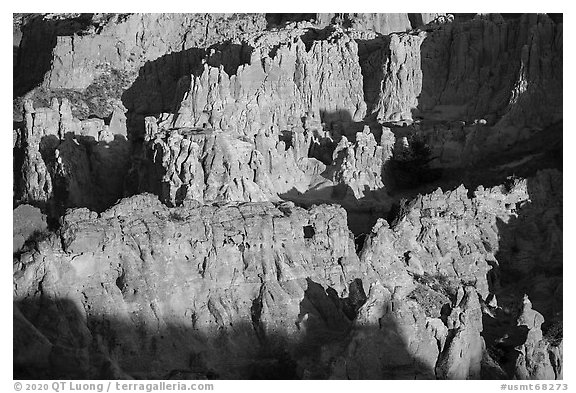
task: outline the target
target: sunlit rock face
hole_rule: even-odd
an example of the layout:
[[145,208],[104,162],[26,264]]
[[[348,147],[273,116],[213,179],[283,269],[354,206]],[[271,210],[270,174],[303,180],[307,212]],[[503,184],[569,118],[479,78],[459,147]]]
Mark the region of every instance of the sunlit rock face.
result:
[[[171,371],[188,368],[192,357],[197,356],[204,373],[212,370],[222,377],[240,377],[255,364],[262,351],[296,345],[315,329],[343,329],[351,322],[339,306],[340,299],[347,296],[351,279],[363,275],[346,222],[345,210],[336,207],[320,206],[308,211],[287,204],[275,206],[270,203],[248,203],[237,205],[166,208],[153,195],[146,194],[125,200],[99,216],[85,209],[73,210],[63,218],[62,239],[48,239],[42,251],[25,254],[15,284],[15,299],[21,312],[34,322],[47,322],[36,327],[52,345],[70,346],[85,357],[86,376],[93,374],[104,358],[131,374],[166,378]],[[49,331],[58,325],[58,318],[70,325],[70,333],[80,332],[73,342],[67,341],[66,332]],[[97,346],[104,357],[96,363],[89,356]],[[49,301],[52,306],[39,311],[34,307]],[[334,298],[329,297],[323,288],[332,288]],[[227,366],[226,362],[236,362],[236,367]],[[42,289],[39,294],[34,288],[39,285]],[[49,355],[44,361],[52,364]]]
[[[358,259],[343,208],[324,205],[305,210],[288,203],[246,203],[203,207],[196,200],[175,208],[165,207],[154,195],[146,194],[126,199],[99,215],[84,209],[71,210],[64,216],[60,234],[41,241],[36,249],[23,253],[15,266],[15,298],[19,321],[35,333],[34,346],[47,346],[44,366],[56,367],[49,356],[61,346],[74,348],[67,359],[71,362],[82,361],[85,377],[99,375],[97,369],[160,378],[177,371],[241,378],[258,372],[259,363],[273,371],[286,361],[293,365],[289,377],[479,379],[484,371],[507,375],[499,366],[485,366],[490,356],[484,339],[482,314],[485,306],[490,313],[503,312],[494,306],[494,298],[501,295],[509,302],[510,289],[502,290],[497,274],[506,275],[511,261],[498,253],[498,239],[504,232],[497,224],[526,211],[526,220],[536,219],[529,207],[527,186],[556,189],[561,183],[557,173],[546,172],[508,189],[477,190],[475,198],[469,200],[464,189],[432,194],[413,203],[392,227],[381,221],[367,240]],[[537,330],[518,343],[526,348],[515,362],[515,375],[553,379],[561,369],[551,363],[533,364],[541,353],[554,353],[557,359],[562,353]],[[559,276],[547,276],[549,293],[533,292],[533,298],[556,296]],[[18,347],[18,357],[25,364],[27,347]],[[63,324],[69,327],[71,337],[55,328]],[[558,228],[546,227],[545,237],[554,236]],[[380,355],[394,349],[399,355],[391,358]],[[519,315],[518,326],[524,326],[529,317]],[[544,319],[540,313],[538,323],[528,329],[539,329]],[[534,280],[529,269],[521,280]],[[92,358],[95,345],[101,356]],[[327,359],[320,353],[332,353]]]
[[190,127],[207,125],[224,130],[232,130],[248,136],[253,136],[261,129],[275,128],[281,130],[300,124],[300,119],[310,113],[315,113],[318,119],[322,113],[324,122],[343,121],[359,121],[364,117],[366,108],[363,98],[361,69],[359,64],[356,43],[345,35],[335,34],[322,41],[315,41],[309,50],[301,40],[281,44],[274,55],[263,53],[257,47],[251,54],[249,64],[239,66],[234,75],[230,76],[223,67],[210,67],[207,63],[200,75],[193,78],[181,104],[174,125],[178,127]]
[[[69,88],[74,89],[84,89],[109,70],[136,71],[146,62],[167,54],[198,47],[207,47],[221,41],[233,39],[242,32],[258,31],[266,27],[266,18],[261,14],[65,14],[49,14],[37,16],[24,26],[21,47],[23,51],[21,66],[33,76],[38,73],[47,72],[41,76],[42,84],[51,89]],[[31,63],[29,53],[34,51],[44,56],[40,62]],[[99,47],[100,51],[95,54],[94,47]],[[44,69],[46,63],[52,67]]]
[[[385,317],[401,331],[405,348],[404,361],[396,356],[406,378],[424,378],[434,375],[438,378],[459,379],[495,378],[522,373],[522,378],[553,379],[562,374],[562,368],[557,363],[553,365],[547,359],[558,359],[562,354],[561,338],[550,336],[544,339],[538,327],[529,326],[536,331],[527,337],[518,332],[515,323],[494,325],[498,318],[520,318],[517,326],[523,326],[527,318],[514,311],[523,300],[517,293],[523,290],[539,303],[539,309],[547,311],[547,317],[552,325],[561,319],[562,285],[560,269],[562,258],[556,242],[546,245],[542,244],[561,235],[561,198],[556,193],[561,189],[562,179],[559,171],[542,171],[535,177],[490,189],[478,188],[471,199],[463,187],[444,193],[440,191],[417,198],[403,208],[396,221],[390,226],[381,219],[366,240],[359,259],[373,268],[379,283],[370,290],[370,295],[358,318],[365,312],[375,325]],[[539,222],[540,233],[531,235],[532,245],[518,248],[534,252],[529,259],[508,253],[524,236],[517,238],[516,222],[520,225],[534,225]],[[354,368],[357,377],[371,378],[386,371],[390,360],[374,354],[379,361],[368,361],[371,357],[364,358],[371,366]],[[352,331],[362,337],[369,334],[366,345],[376,352],[381,350],[372,340],[382,340],[381,346],[388,349],[390,345],[381,332],[376,333],[363,326],[367,323],[362,319],[356,319],[363,322]],[[495,347],[511,358],[498,367],[492,366]],[[483,311],[488,316],[489,330],[483,333]],[[544,204],[547,212],[546,223],[540,221]],[[538,314],[538,326],[545,320],[540,313],[529,311]],[[360,359],[366,353],[354,346]],[[487,351],[485,337],[489,339]],[[534,262],[524,264],[520,260]]]
[[13,187],[13,331],[15,379],[559,379],[563,378],[562,16],[551,14],[324,14],[14,14]]
[[261,202],[275,199],[271,182],[266,176],[261,153],[251,144],[223,133],[210,131],[191,132],[188,136],[184,129],[182,132],[161,133],[148,143],[147,155],[150,159],[151,167],[159,171],[157,179],[150,179],[149,171],[142,172],[143,182],[152,182],[151,186],[161,186],[157,193],[170,205],[180,204],[186,200],[195,200],[201,202],[213,202],[244,201]]
[[23,204],[14,209],[13,216],[13,252],[16,253],[21,249],[30,238],[33,238],[47,229],[46,217],[38,208],[28,205]]

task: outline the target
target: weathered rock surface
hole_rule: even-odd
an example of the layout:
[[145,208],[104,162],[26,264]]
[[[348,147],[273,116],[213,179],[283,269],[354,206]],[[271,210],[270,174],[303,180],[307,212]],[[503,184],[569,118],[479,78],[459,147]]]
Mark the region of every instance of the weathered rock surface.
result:
[[519,355],[516,361],[515,368],[515,377],[518,379],[526,379],[547,380],[554,379],[561,377],[561,373],[557,376],[555,370],[550,361],[553,356],[549,353],[553,349],[551,345],[543,339],[541,326],[544,321],[543,315],[532,309],[531,301],[525,295],[521,308],[521,312],[517,322],[518,326],[527,328],[527,333],[526,342],[521,346],[517,348]]
[[[408,206],[402,207],[397,220],[390,226],[381,219],[366,240],[360,255],[361,261],[371,266],[386,292],[401,299],[408,298],[415,299],[427,322],[431,318],[447,318],[444,323],[450,337],[450,345],[442,348],[436,364],[435,377],[454,379],[479,378],[484,373],[491,373],[490,378],[506,375],[502,369],[509,370],[508,378],[520,373],[522,378],[553,379],[562,373],[556,362],[562,352],[561,348],[542,339],[542,332],[539,327],[544,320],[541,314],[533,310],[525,311],[533,315],[520,317],[518,325],[537,330],[502,348],[498,346],[505,331],[516,326],[516,321],[504,322],[496,326],[490,321],[489,331],[484,333],[480,305],[495,302],[496,295],[504,305],[513,300],[520,288],[529,292],[540,310],[545,310],[550,325],[558,324],[562,317],[561,247],[559,243],[561,212],[561,201],[556,194],[561,187],[561,174],[556,171],[541,171],[533,178],[490,189],[478,188],[471,200],[463,187],[447,193],[436,192],[413,200]],[[515,358],[516,345],[521,354],[515,366],[500,364],[495,371],[482,368],[486,345],[482,337],[488,337],[491,352],[495,346]],[[527,227],[541,221],[543,214],[547,218],[531,231],[533,242],[529,247],[517,246],[515,221]],[[517,247],[526,251],[532,250],[531,258],[520,258],[507,250]],[[503,308],[493,304],[489,315],[495,313],[506,314]],[[460,316],[460,309],[476,310],[469,315]],[[442,308],[447,304],[455,304],[446,315]],[[520,260],[531,261],[535,264],[522,264]],[[543,354],[554,361],[542,360]],[[546,214],[541,210],[542,206],[547,206]],[[461,285],[469,289],[461,293]],[[409,342],[415,338],[408,336],[405,341]]]
[[[549,123],[558,117],[558,105],[562,99],[562,64],[562,24],[556,24],[546,15],[526,15],[515,21],[506,21],[497,15],[479,16],[465,23],[447,23],[432,30],[405,34],[391,34],[387,45],[367,58],[367,67],[374,67],[379,62],[383,68],[381,90],[372,110],[382,120],[412,119],[414,115],[449,120],[479,119],[505,115],[503,119],[516,125]],[[465,62],[461,59],[471,59]]]
[[481,312],[477,294],[472,287],[460,288],[459,297],[455,299],[453,305],[449,300],[445,305],[450,313],[448,318],[430,317],[420,305],[412,299],[405,299],[396,291],[392,293],[377,283],[371,288],[369,297],[360,310],[344,350],[333,364],[333,377],[355,379],[437,379],[479,379],[484,343],[481,336],[482,326]]
[[[258,353],[266,348],[283,348],[283,342],[296,343],[312,330],[327,325],[333,330],[332,320],[346,326],[350,320],[335,307],[322,288],[331,287],[340,298],[347,294],[351,279],[362,273],[346,223],[346,214],[342,208],[322,205],[309,211],[285,205],[275,206],[269,203],[168,209],[153,196],[144,194],[125,200],[99,216],[85,209],[73,210],[64,217],[61,232],[62,249],[56,246],[61,240],[49,239],[41,252],[26,253],[22,258],[14,280],[15,299],[21,312],[52,345],[63,345],[83,354],[83,377],[97,376],[98,359],[92,357],[94,349],[106,359],[117,359],[119,366],[130,374],[165,378],[172,370],[189,369],[194,359],[206,374],[211,369],[221,377],[247,377],[243,372],[255,366]],[[51,331],[58,319],[69,326],[61,331]],[[36,308],[47,302],[52,305],[40,311]],[[304,311],[306,301],[313,302],[308,311]],[[322,296],[328,308],[324,314]],[[35,291],[40,281],[42,290]]]
[[131,149],[126,138],[127,134],[124,114],[117,107],[113,113],[109,125],[100,119],[92,119],[80,120],[72,116],[69,102],[65,99],[60,103],[54,99],[50,108],[34,108],[31,101],[26,101],[22,141],[15,149],[15,153],[23,156],[20,183],[16,187],[16,201],[35,204],[42,207],[53,208],[57,205],[64,207],[88,207],[100,210],[115,202],[123,193],[124,178],[127,173]]
[[148,378],[521,379],[558,379],[563,377],[562,182],[562,168],[562,18],[544,15],[350,14],[15,14],[14,153],[14,374],[20,378]]
[[[377,143],[368,126],[364,126],[363,132],[356,134],[356,144],[351,144],[344,135],[333,152],[333,156],[334,168],[330,168],[328,174],[332,173],[332,178],[333,182],[343,184],[348,186],[353,194],[353,198],[358,199],[364,198],[372,191],[382,190],[385,187],[383,181],[385,177],[386,167],[392,155],[393,139],[393,135],[384,134],[385,143],[383,146]],[[385,199],[386,195],[382,192],[380,198]],[[388,135],[392,140],[385,140]]]
[[562,23],[555,22],[546,15],[524,15],[515,19],[504,19],[497,15],[479,15],[471,20],[459,23],[443,23],[421,30],[365,41],[370,49],[360,55],[363,73],[365,96],[369,114],[384,122],[414,123],[414,131],[432,147],[438,160],[433,163],[439,167],[458,167],[470,165],[485,157],[487,152],[505,154],[506,149],[530,137],[537,131],[561,121],[562,93]]
[[434,13],[414,13],[410,14],[402,13],[354,13],[334,14],[327,13],[323,14],[318,14],[317,19],[321,25],[327,25],[331,23],[337,23],[349,26],[358,30],[367,30],[386,35],[395,32],[402,32],[423,26],[431,22],[444,14]]
[[13,253],[19,251],[28,239],[36,234],[40,234],[47,230],[46,216],[38,208],[28,205],[19,205],[13,212]]
[[[542,266],[539,259],[515,257],[507,250],[515,245],[502,242],[498,233],[508,229],[515,234],[515,220],[521,220],[525,225],[539,221],[542,213],[537,206],[556,206],[549,211],[550,217],[538,227],[546,229],[541,239],[556,239],[553,243],[546,245],[533,238],[534,255],[554,253],[553,263],[547,266],[551,271],[558,267],[561,260],[558,249],[560,229],[558,224],[561,214],[561,201],[546,203],[561,187],[561,174],[556,171],[542,171],[534,178],[514,183],[507,189],[503,186],[486,190],[482,187],[476,190],[472,199],[468,198],[468,191],[462,186],[454,190],[443,193],[440,189],[431,194],[418,197],[401,207],[399,215],[392,227],[383,219],[375,226],[362,251],[361,258],[373,261],[374,266],[380,266],[382,277],[390,277],[389,290],[408,280],[408,272],[398,267],[407,266],[413,275],[445,276],[463,283],[472,283],[484,299],[490,293],[489,272],[493,266],[501,265],[503,269],[528,276],[536,266]],[[497,255],[506,260],[505,266],[497,261]],[[526,214],[519,213],[522,205]],[[542,246],[544,252],[535,251]],[[522,260],[531,263],[523,266]],[[374,262],[382,257],[381,262]],[[396,276],[400,271],[403,276]]]
[[251,54],[250,63],[239,67],[231,77],[223,67],[212,67],[206,64],[200,76],[194,76],[173,123],[174,127],[201,127],[207,125],[211,127],[234,132],[252,137],[260,130],[284,130],[301,125],[301,118],[311,113],[326,123],[358,121],[363,118],[366,110],[363,98],[361,70],[359,66],[356,43],[344,34],[336,32],[326,40],[313,42],[309,50],[301,40],[280,45],[273,57],[256,49]]
[[332,366],[332,378],[347,379],[434,379],[434,365],[438,356],[439,346],[435,338],[432,323],[428,323],[422,309],[414,302],[407,302],[377,283],[371,287],[367,301],[360,310],[349,337]]
[[[217,42],[232,39],[241,32],[264,30],[266,22],[263,14],[85,14],[67,15],[49,14],[41,16],[25,27],[22,48],[22,59],[29,59],[25,51],[44,50],[50,57],[49,62],[52,66],[43,77],[43,84],[49,88],[85,89],[108,67],[119,70],[136,71],[146,62],[171,52],[185,50],[195,47],[207,47]],[[54,48],[39,40],[48,36]],[[93,47],[99,47],[101,50],[95,57]],[[32,73],[42,71],[34,68],[30,69],[22,66]],[[37,64],[35,68],[40,68],[44,64]]]
[[466,290],[458,293],[456,303],[447,317],[447,324],[448,330],[444,347],[436,366],[436,376],[441,379],[479,379],[481,374],[481,363],[485,346],[484,341],[481,336],[482,328],[482,312],[476,291],[470,287],[466,287]]
[[[374,215],[378,211],[385,211],[391,207],[392,199],[386,189],[393,184],[391,168],[395,139],[394,135],[387,127],[381,127],[379,142],[368,126],[364,126],[363,131],[352,134],[349,130],[344,129],[338,143],[334,143],[334,139],[330,136],[319,139],[315,138],[305,140],[311,154],[321,157],[331,151],[330,164],[318,166],[317,160],[300,158],[298,164],[308,179],[307,183],[299,183],[305,187],[295,187],[288,192],[281,194],[282,198],[309,206],[315,203],[338,203],[346,208],[348,212],[354,211]],[[372,224],[366,225],[352,223],[350,219],[361,222],[363,218],[349,217],[350,228],[356,233],[359,227],[364,233],[370,230]],[[350,135],[352,142],[345,136]]]
[[[74,359],[83,358],[84,377],[92,376],[104,364],[133,376],[163,377],[177,370],[229,377],[250,376],[260,362],[285,367],[284,361],[294,365],[293,376],[312,378],[427,378],[474,379],[481,376],[489,356],[484,339],[482,313],[491,296],[506,296],[506,257],[498,257],[498,237],[503,235],[497,220],[509,220],[515,209],[522,214],[521,203],[529,206],[527,184],[535,183],[542,192],[561,178],[553,172],[542,172],[534,179],[515,183],[508,189],[477,190],[474,199],[468,199],[466,189],[420,197],[405,210],[391,228],[383,220],[373,229],[358,259],[343,208],[324,205],[305,210],[286,203],[277,205],[268,202],[210,206],[184,200],[182,207],[168,208],[148,193],[127,199],[99,215],[84,209],[71,210],[64,218],[59,236],[42,240],[35,250],[24,253],[15,264],[15,301],[28,322],[51,344],[74,348]],[[516,326],[528,326],[529,334],[516,346],[521,353],[512,372],[526,378],[555,378],[558,365],[540,361],[541,353],[553,353],[557,360],[563,355],[542,339],[542,315],[526,307]],[[73,341],[50,332],[53,318],[62,318],[75,332],[84,332]],[[53,303],[44,314],[45,322],[34,312],[45,302]],[[99,358],[92,358],[93,348],[98,348]],[[270,357],[275,350],[286,358]],[[392,351],[398,356],[383,356]]]
[[239,201],[260,202],[278,199],[264,167],[262,154],[250,143],[230,136],[220,131],[208,130],[198,131],[182,129],[158,133],[148,142],[147,153],[149,168],[142,171],[140,189],[154,191],[168,204],[173,206],[181,204],[184,200],[195,200],[202,203]]

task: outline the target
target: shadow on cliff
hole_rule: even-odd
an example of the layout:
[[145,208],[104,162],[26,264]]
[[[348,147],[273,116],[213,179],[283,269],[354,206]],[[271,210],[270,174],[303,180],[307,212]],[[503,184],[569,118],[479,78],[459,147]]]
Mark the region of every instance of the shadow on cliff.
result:
[[[427,194],[434,191],[439,187],[444,190],[453,189],[463,184],[468,190],[469,198],[473,197],[473,193],[480,185],[486,189],[498,186],[507,182],[509,177],[528,178],[535,176],[539,170],[550,169],[563,170],[563,121],[551,125],[541,130],[533,133],[529,138],[521,140],[505,151],[487,152],[472,164],[453,168],[442,168],[428,178],[427,174],[431,172],[421,166],[417,166],[408,170],[394,171],[397,175],[409,181],[410,187],[400,187],[393,191],[393,195],[406,198],[410,198],[418,194]],[[415,172],[420,174],[416,177],[405,176]]]
[[[348,228],[358,237],[362,237],[369,232],[379,217],[386,217],[396,203],[396,206],[402,197],[415,196],[423,190],[432,191],[439,187],[436,183],[442,174],[442,169],[430,168],[431,154],[429,147],[418,141],[413,141],[413,159],[401,160],[391,156],[379,175],[384,187],[377,189],[371,189],[365,184],[356,194],[351,186],[336,179],[340,167],[347,153],[345,149],[339,151],[338,157],[334,157],[334,151],[344,136],[352,144],[357,143],[357,134],[368,127],[376,142],[377,146],[381,146],[382,126],[371,121],[354,121],[347,110],[331,112],[321,111],[320,116],[324,132],[329,136],[322,138],[318,135],[314,135],[320,141],[332,141],[328,143],[312,143],[308,156],[320,160],[328,167],[319,175],[327,181],[303,192],[294,188],[280,195],[282,199],[291,201],[306,209],[315,204],[334,203],[341,205],[348,213]],[[292,145],[291,135],[279,137],[288,147]],[[385,150],[394,148],[390,146],[383,146]]]
[[293,22],[310,21],[316,19],[316,14],[312,13],[266,13],[267,28],[270,29],[276,27],[280,27],[287,24]]
[[363,81],[363,89],[364,97],[367,107],[366,121],[371,122],[376,121],[376,113],[373,113],[378,103],[379,96],[384,78],[383,61],[385,56],[389,56],[389,50],[388,48],[390,40],[389,36],[383,36],[376,33],[376,37],[371,39],[355,39],[358,46],[358,53]]
[[[524,294],[528,295],[534,309],[543,315],[545,319],[542,329],[545,340],[556,346],[562,339],[563,303],[563,247],[562,186],[561,171],[557,178],[552,172],[545,172],[537,183],[532,177],[527,180],[528,201],[516,207],[516,217],[512,216],[507,222],[497,218],[498,248],[495,253],[496,263],[492,263],[493,269],[487,274],[491,293],[495,294],[499,308],[494,310],[492,315],[484,312],[483,319],[484,330],[483,335],[486,342],[488,351],[495,360],[499,361],[504,370],[513,378],[514,366],[518,353],[515,347],[524,343],[528,332],[525,326],[516,326]],[[514,180],[509,178],[508,183],[504,185],[505,189],[511,190]]]
[[[453,22],[426,28],[427,34],[421,42],[419,49],[421,77],[421,90],[417,92],[417,107],[411,108],[412,118],[432,122],[465,121],[469,123],[483,118],[488,125],[493,125],[510,111],[511,103],[516,101],[519,97],[513,97],[523,63],[522,47],[527,43],[522,41],[522,24],[531,23],[526,19],[522,19],[522,14],[487,14],[479,18],[456,18]],[[491,43],[501,40],[498,29],[492,27],[499,24],[506,26],[508,41],[502,47]],[[529,92],[537,82],[529,79],[524,90]],[[481,40],[475,35],[478,30],[487,31]],[[462,58],[466,58],[466,66],[461,65]]]
[[490,187],[505,183],[507,178],[511,176],[526,178],[534,177],[538,171],[544,169],[552,169],[563,170],[563,120],[549,125],[543,129],[532,134],[529,138],[519,141],[505,151],[489,152],[474,164],[465,168],[458,173],[462,183],[469,189],[474,189],[479,186]]
[[[294,188],[280,195],[283,200],[290,201],[303,208],[309,208],[314,205],[325,204],[339,204],[347,213],[347,219],[348,229],[352,231],[357,239],[364,239],[365,234],[370,233],[372,228],[380,217],[386,216],[390,210],[392,204],[386,193],[386,188],[371,190],[364,185],[363,196],[359,198],[355,196],[354,191],[348,184],[342,183],[337,183],[320,188],[307,190],[303,193]],[[364,242],[357,240],[357,249]]]
[[[25,202],[41,209],[48,216],[48,220],[52,228],[58,225],[58,220],[64,213],[67,208],[73,208],[84,207],[97,212],[103,211],[110,207],[124,196],[123,186],[128,172],[131,145],[124,135],[116,134],[111,141],[97,141],[93,136],[78,135],[68,132],[61,141],[56,135],[48,135],[41,138],[39,148],[40,157],[32,157],[32,165],[34,160],[41,159],[46,168],[46,174],[51,185],[51,193],[48,200],[33,200],[27,199]],[[25,196],[25,184],[28,176],[36,170],[23,165],[26,159],[25,154],[25,141],[15,156],[20,166],[14,168],[14,179],[16,191],[15,204],[19,204],[21,199]],[[58,157],[55,156],[58,149]],[[46,187],[45,192],[50,191]]]
[[[126,195],[124,193],[124,186],[129,170],[132,145],[123,134],[115,134],[110,141],[97,141],[93,136],[80,136],[67,133],[63,142],[75,147],[71,149],[62,149],[60,153],[61,160],[69,162],[68,177],[55,176],[54,195],[57,202],[64,203],[60,208],[62,214],[67,207],[86,207],[93,211],[101,212],[109,208]],[[78,155],[83,155],[85,166],[77,165]],[[82,173],[81,169],[88,170],[88,174]],[[82,184],[91,184],[86,189]]]
[[[455,21],[442,26],[423,27],[427,32],[418,46],[419,51],[421,78],[421,90],[417,89],[410,81],[397,81],[405,91],[391,97],[382,97],[382,86],[389,72],[384,66],[387,61],[402,62],[407,49],[392,51],[390,36],[377,36],[371,39],[356,39],[364,87],[364,98],[368,108],[365,122],[375,122],[380,99],[387,98],[391,106],[401,106],[402,100],[425,137],[430,139],[427,143],[461,144],[463,165],[453,168],[446,168],[441,178],[419,181],[417,187],[399,187],[404,189],[415,188],[414,192],[404,192],[405,196],[412,196],[416,193],[429,193],[438,187],[451,188],[463,184],[472,190],[481,185],[488,187],[500,184],[510,175],[526,177],[531,176],[539,169],[561,167],[562,122],[545,116],[548,121],[541,124],[518,124],[516,128],[533,127],[533,134],[527,138],[517,137],[515,142],[492,143],[490,148],[485,147],[484,134],[492,133],[492,139],[504,140],[503,136],[497,134],[509,132],[504,125],[500,131],[491,128],[504,116],[514,111],[510,102],[520,102],[515,106],[522,106],[524,94],[534,94],[533,90],[544,89],[540,84],[550,84],[550,88],[558,88],[556,82],[546,80],[550,76],[528,75],[527,85],[519,97],[512,97],[522,62],[522,29],[533,21],[520,14],[501,14],[507,28],[510,42],[496,52],[501,55],[496,57],[483,41],[494,39],[495,30],[462,53],[458,40],[473,34],[475,30],[500,23],[497,17],[487,16],[473,19],[465,15],[457,15]],[[465,135],[466,142],[455,136],[443,142],[433,142],[437,125],[440,132],[462,128],[463,120],[469,124],[482,118],[487,125],[480,128],[474,146],[470,146],[469,135]],[[415,133],[417,129],[411,125],[403,129],[397,123],[412,123],[401,121],[386,123],[396,135]],[[553,78],[561,79],[561,67],[554,63],[550,70]],[[561,54],[562,49],[554,44],[552,49],[547,47],[544,56]],[[530,112],[538,108],[522,108],[521,112],[531,121]],[[409,108],[410,94],[417,94],[415,107]],[[471,65],[463,67],[459,60],[464,55],[470,57],[467,61]],[[552,14],[551,19],[556,23],[562,23],[562,18]],[[468,84],[475,86],[469,89],[459,87]],[[544,96],[556,97],[554,91]],[[418,22],[411,17],[412,24]],[[488,100],[487,93],[493,98]]]
[[128,110],[126,114],[129,138],[133,140],[143,139],[144,127],[144,117],[149,116],[158,116],[162,113],[178,113],[179,106],[185,94],[189,90],[192,77],[200,77],[204,70],[203,63],[216,68],[222,66],[229,76],[235,75],[239,66],[249,63],[253,47],[247,44],[237,44],[230,42],[222,42],[206,48],[191,48],[161,56],[155,60],[147,61],[139,70],[137,77],[130,87],[123,92],[121,99],[123,104]]
[[[166,323],[161,326],[157,320],[152,326],[135,314],[130,316],[130,320],[123,320],[65,298],[53,298],[43,295],[37,298],[14,302],[13,375],[15,379],[300,379],[347,378],[347,372],[337,365],[354,361],[346,356],[364,356],[353,352],[356,345],[363,343],[361,336],[371,337],[382,335],[395,338],[393,354],[385,348],[386,339],[374,344],[372,349],[378,353],[380,364],[396,364],[399,358],[403,362],[400,368],[388,369],[384,366],[378,375],[355,372],[356,378],[370,379],[391,378],[412,378],[426,369],[417,359],[412,359],[394,325],[354,327],[356,313],[366,300],[360,280],[351,282],[349,298],[339,298],[334,290],[307,279],[307,287],[300,305],[296,335],[290,336],[275,332],[274,325],[267,330],[261,317],[262,305],[255,299],[251,308],[252,322],[240,321],[213,325],[212,334],[197,330],[194,310],[189,310],[189,323]],[[350,348],[350,338],[354,336],[355,344]],[[434,375],[433,370],[425,370],[426,375]],[[368,341],[362,345],[372,346]],[[382,357],[391,359],[382,362]]]
[[93,24],[92,18],[93,14],[89,13],[84,13],[75,18],[59,19],[46,19],[41,15],[31,17],[22,27],[22,39],[17,50],[16,60],[14,68],[15,72],[13,82],[13,97],[17,97],[21,96],[42,82],[45,74],[51,69],[52,52],[56,45],[58,36],[69,36],[80,33]]

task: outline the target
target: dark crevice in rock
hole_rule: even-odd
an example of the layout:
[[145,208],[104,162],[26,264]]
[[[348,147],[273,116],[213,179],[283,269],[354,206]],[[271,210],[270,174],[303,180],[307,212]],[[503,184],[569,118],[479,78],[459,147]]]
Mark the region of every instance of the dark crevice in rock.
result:
[[265,289],[264,283],[260,289],[259,295],[252,301],[251,310],[250,308],[251,314],[252,326],[257,337],[260,342],[264,342],[265,338],[265,332],[261,320],[262,311],[263,303],[263,296]]
[[314,237],[315,233],[314,227],[310,225],[308,225],[303,227],[304,237],[306,239],[310,239]]
[[308,28],[304,34],[299,37],[305,45],[306,51],[308,52],[311,50],[312,46],[315,41],[323,41],[327,39],[334,31],[334,26],[328,26],[320,29],[316,28]]
[[115,283],[118,289],[123,293],[126,287],[125,274],[124,270],[122,270],[120,274],[116,280]]
[[356,252],[359,256],[364,246],[366,241],[367,235],[366,233],[362,233],[354,237],[354,241],[356,249]]
[[267,27],[268,29],[281,26],[291,22],[310,21],[314,21],[316,18],[316,14],[312,13],[267,13],[266,15]]
[[423,21],[422,14],[418,13],[408,13],[408,16],[412,29],[418,28],[424,25]]
[[357,278],[350,283],[349,288],[349,296],[341,300],[344,314],[352,321],[356,318],[358,314],[358,310],[363,306],[368,298],[364,290],[362,280]]
[[357,39],[359,60],[361,68],[363,80],[364,99],[367,106],[367,112],[365,121],[372,121],[376,119],[376,115],[373,113],[377,104],[384,76],[382,65],[385,56],[389,55],[389,50],[388,48],[390,40],[388,36],[377,36],[376,38],[365,40]]

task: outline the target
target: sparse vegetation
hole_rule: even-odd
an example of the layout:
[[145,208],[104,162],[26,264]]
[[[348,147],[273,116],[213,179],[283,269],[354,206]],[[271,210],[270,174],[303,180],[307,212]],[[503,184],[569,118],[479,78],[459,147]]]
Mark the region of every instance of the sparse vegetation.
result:
[[561,344],[563,340],[563,324],[561,320],[560,321],[556,321],[551,324],[545,331],[543,337],[549,344],[553,346],[557,346]]
[[413,275],[414,279],[420,284],[429,288],[437,292],[442,294],[450,299],[455,298],[459,282],[455,282],[455,280],[452,280],[449,276],[438,273],[433,275],[428,274],[427,272],[422,275]]
[[32,250],[37,249],[37,245],[49,238],[54,233],[46,229],[42,230],[35,230],[26,240],[20,250],[13,255],[18,256],[27,251],[31,251]]
[[[70,102],[73,116],[84,119],[94,116],[101,118],[108,118],[112,113],[115,105],[121,100],[123,92],[133,83],[135,76],[124,70],[108,69],[101,69],[102,74],[96,77],[93,82],[83,91],[71,89],[63,89],[51,90],[44,87],[37,87],[28,95],[33,101],[35,107],[49,107],[53,97],[61,100],[66,97]],[[15,116],[16,120],[20,118],[24,100],[20,97],[15,99],[13,103]]]
[[180,213],[176,211],[171,211],[169,214],[169,218],[174,221],[180,222],[184,222],[188,219]]
[[443,293],[423,284],[419,284],[407,297],[416,301],[423,309],[427,317],[438,318],[440,317],[442,308],[445,304],[450,303],[450,298]]
[[521,179],[515,175],[511,176],[507,177],[502,186],[503,190],[504,193],[509,194],[514,188],[519,181]]
[[430,168],[430,163],[435,157],[431,157],[431,149],[423,139],[414,136],[409,139],[409,152],[405,155],[401,157],[394,156],[391,161],[391,166],[393,173],[394,179],[398,187],[405,188],[415,188],[421,185],[432,182],[440,177],[442,172],[440,168]]
[[31,236],[27,239],[26,244],[32,245],[36,245],[41,242],[47,239],[51,236],[52,232],[51,232],[47,230],[37,230],[33,232]]

